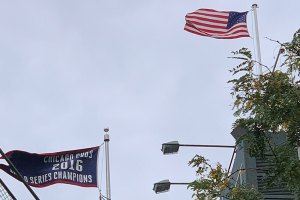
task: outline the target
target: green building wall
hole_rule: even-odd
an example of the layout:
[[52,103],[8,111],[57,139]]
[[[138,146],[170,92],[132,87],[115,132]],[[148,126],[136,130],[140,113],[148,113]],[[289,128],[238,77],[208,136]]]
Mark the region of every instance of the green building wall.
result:
[[[272,165],[271,161],[268,159],[272,156],[266,154],[264,158],[260,158],[252,157],[248,154],[247,149],[247,143],[243,142],[237,147],[235,157],[231,172],[231,181],[236,185],[246,185],[254,188],[263,194],[264,199],[269,200],[298,200],[285,186],[280,186],[266,187],[266,184],[264,180],[266,170],[268,170]],[[276,135],[271,135],[271,140],[275,145],[280,144],[286,141],[284,134],[278,134]],[[244,134],[246,133],[244,129],[237,128],[231,132],[231,135],[237,140]],[[226,199],[221,197],[221,200]],[[226,191],[223,195],[225,196]]]

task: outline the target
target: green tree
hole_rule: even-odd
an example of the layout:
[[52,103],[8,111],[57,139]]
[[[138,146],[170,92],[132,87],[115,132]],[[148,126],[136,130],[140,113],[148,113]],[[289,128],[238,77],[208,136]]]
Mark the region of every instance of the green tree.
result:
[[[250,51],[244,48],[234,53],[236,55],[234,58],[242,60],[242,63],[233,69],[232,73],[240,77],[229,81],[233,86],[232,94],[235,98],[234,105],[236,110],[234,114],[237,118],[234,124],[234,128],[241,127],[245,129],[247,133],[237,142],[247,141],[249,145],[249,152],[251,156],[260,157],[264,157],[266,152],[271,152],[273,156],[272,162],[276,165],[267,172],[266,181],[269,186],[276,184],[287,184],[288,188],[300,197],[300,162],[298,158],[296,150],[300,139],[300,69],[300,29],[294,35],[292,42],[281,44],[281,51],[285,59],[283,63],[277,69],[275,65],[271,67],[264,66],[267,71],[262,75],[258,75],[254,73],[254,62]],[[282,133],[286,136],[286,142],[279,145],[272,144],[270,135]]]
[[[232,90],[232,94],[234,98],[234,114],[237,118],[233,124],[233,128],[241,127],[246,130],[246,134],[241,137],[237,142],[238,144],[245,140],[249,145],[248,151],[250,156],[259,157],[264,157],[266,152],[270,152],[273,156],[272,161],[275,165],[267,171],[266,181],[268,186],[275,184],[284,184],[289,189],[300,197],[300,162],[298,158],[296,149],[299,144],[300,136],[300,29],[294,34],[293,41],[281,44],[281,52],[284,58],[284,62],[279,66],[263,66],[266,72],[261,75],[255,73],[254,67],[257,63],[253,60],[251,52],[247,49],[243,48],[235,52],[232,58],[241,60],[240,64],[232,69],[233,76],[238,76],[228,82],[233,84]],[[196,173],[199,178],[190,184],[189,188],[194,191],[195,200],[216,199],[221,196],[223,190],[228,190],[227,199],[262,199],[261,195],[253,189],[246,186],[233,186],[230,181],[230,177],[220,164],[212,167],[204,157],[197,155],[188,163],[192,166],[197,168]],[[278,133],[285,134],[286,138],[286,142],[280,145],[272,143],[271,136]]]

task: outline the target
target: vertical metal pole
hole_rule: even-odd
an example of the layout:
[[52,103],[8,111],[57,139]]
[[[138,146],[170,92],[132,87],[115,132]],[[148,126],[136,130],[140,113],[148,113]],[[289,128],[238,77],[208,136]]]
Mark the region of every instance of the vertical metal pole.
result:
[[105,147],[106,163],[106,196],[108,200],[111,200],[111,196],[110,179],[110,173],[109,156],[109,140],[110,142],[108,131],[109,133],[109,129],[107,128],[104,129],[105,134],[104,137]]
[[254,14],[255,29],[256,35],[255,33],[256,40],[257,52],[258,56],[259,68],[259,75],[262,75],[262,68],[261,53],[260,46],[259,35],[258,26],[257,13],[256,8],[258,8],[257,4],[253,4],[252,7]]
[[38,196],[35,193],[31,188],[25,181],[23,177],[14,165],[10,160],[5,154],[0,147],[0,152],[2,156],[13,170],[19,178],[20,180],[26,187],[30,192],[35,199],[38,200],[39,200]]
[[300,161],[300,140],[298,140],[298,157]]

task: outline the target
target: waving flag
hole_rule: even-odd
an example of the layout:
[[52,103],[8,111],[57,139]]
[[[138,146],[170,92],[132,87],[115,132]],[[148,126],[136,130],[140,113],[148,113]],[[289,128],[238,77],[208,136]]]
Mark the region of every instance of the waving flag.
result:
[[210,9],[199,9],[194,12],[187,14],[185,18],[186,22],[184,30],[198,35],[220,39],[232,39],[244,37],[250,37],[248,32],[246,20],[247,12],[242,12],[222,11],[218,11]]
[[[84,187],[97,187],[97,162],[99,146],[95,147],[68,151],[41,154],[31,153],[26,152],[17,150],[11,151],[5,154],[14,165],[23,177],[26,182],[30,185],[34,187],[43,187],[51,185],[57,183],[62,183],[76,185]],[[19,180],[18,176],[16,175],[11,167],[0,163],[0,169],[4,170],[5,172]]]

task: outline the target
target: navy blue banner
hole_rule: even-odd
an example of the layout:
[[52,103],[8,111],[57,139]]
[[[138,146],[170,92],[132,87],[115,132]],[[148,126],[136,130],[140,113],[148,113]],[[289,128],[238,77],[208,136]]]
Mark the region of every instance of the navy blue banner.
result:
[[[43,187],[58,183],[62,183],[76,185],[84,187],[97,187],[97,162],[99,146],[96,147],[67,151],[39,154],[16,150],[6,153],[6,155],[15,166],[28,184],[34,187]],[[14,172],[9,166],[0,163],[0,168],[10,175],[18,179],[19,179]]]

